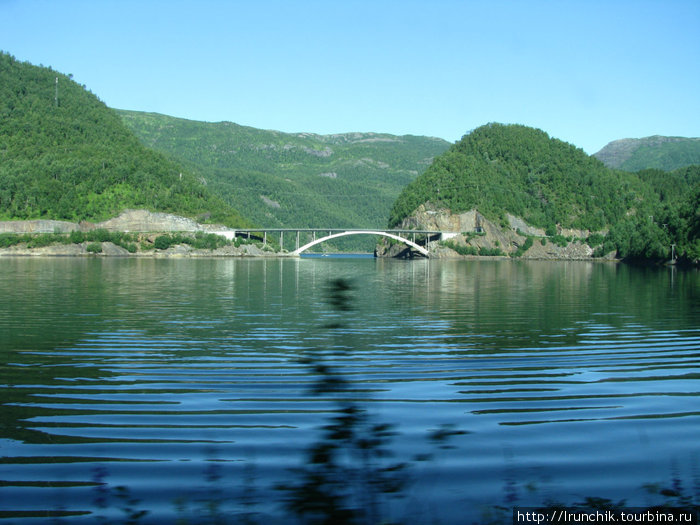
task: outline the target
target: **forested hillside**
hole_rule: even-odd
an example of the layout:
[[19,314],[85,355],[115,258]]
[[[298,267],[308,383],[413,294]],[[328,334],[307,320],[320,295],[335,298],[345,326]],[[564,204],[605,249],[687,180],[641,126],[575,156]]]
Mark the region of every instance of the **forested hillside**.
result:
[[446,141],[435,138],[368,133],[352,133],[322,136],[309,133],[285,133],[242,126],[230,122],[210,123],[186,120],[157,114],[126,111],[118,111],[126,125],[140,137],[144,144],[202,172],[210,188],[262,227],[381,227],[386,224],[391,206],[403,188],[429,166],[435,156],[445,151],[449,145]]
[[671,244],[676,244],[676,251],[692,259],[700,256],[698,229],[700,221],[700,167],[691,167],[668,173],[652,169],[638,174],[608,169],[598,160],[572,145],[551,138],[543,131],[518,125],[489,124],[472,131],[435,160],[431,166],[402,192],[392,209],[389,226],[397,226],[422,204],[428,202],[456,213],[476,209],[486,217],[502,224],[506,223],[506,212],[521,218],[529,224],[553,233],[560,227],[593,231],[609,231],[602,253],[616,248],[622,258],[670,258]]
[[476,209],[492,219],[502,218],[507,211],[522,218],[530,224],[544,228],[558,224],[568,228],[600,230],[622,218],[628,210],[645,207],[648,202],[651,189],[634,175],[621,172],[611,172],[599,161],[585,154],[581,149],[550,137],[543,131],[519,125],[488,124],[473,131],[436,159],[424,175],[407,187],[393,207],[390,224],[397,224],[420,204],[429,200],[437,201],[454,211]]
[[593,155],[606,164],[606,166],[634,172],[646,169],[657,169],[667,171],[671,171],[693,165],[700,165],[700,138],[667,137],[661,136],[653,136],[640,139],[624,139],[611,142],[598,152]]
[[209,191],[195,172],[143,146],[135,135],[125,127],[118,115],[95,96],[63,74],[16,60],[8,54],[0,53],[0,219],[27,219],[40,218],[100,221],[116,215],[125,208],[144,208],[156,211],[165,211],[235,225],[247,223],[235,210]]

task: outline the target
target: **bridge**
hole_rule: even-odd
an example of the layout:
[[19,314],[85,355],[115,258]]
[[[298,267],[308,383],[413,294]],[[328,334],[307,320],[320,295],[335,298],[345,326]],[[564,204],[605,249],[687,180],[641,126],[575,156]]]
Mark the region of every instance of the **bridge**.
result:
[[[249,229],[234,229],[212,232],[232,240],[236,237],[258,238],[262,240],[264,245],[267,245],[268,234],[279,234],[280,242],[280,247],[284,247],[284,234],[295,236],[295,248],[289,255],[297,256],[316,245],[335,238],[353,235],[370,235],[387,237],[401,242],[426,257],[430,257],[429,242],[436,240],[446,240],[459,234],[455,232],[446,232],[435,230],[379,229],[325,228],[253,228]],[[312,239],[308,242],[301,244],[301,234]]]

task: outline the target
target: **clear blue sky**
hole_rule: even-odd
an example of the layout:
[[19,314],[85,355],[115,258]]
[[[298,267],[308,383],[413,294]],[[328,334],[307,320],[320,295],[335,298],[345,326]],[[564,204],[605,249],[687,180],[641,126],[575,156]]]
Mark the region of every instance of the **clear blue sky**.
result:
[[700,136],[700,0],[279,0],[0,0],[0,48],[19,59],[72,75],[111,107],[162,113],[195,120],[230,121],[259,128],[320,133],[367,131],[437,136],[453,142],[472,129],[489,122],[517,123],[535,126],[592,154],[614,139],[655,135]]

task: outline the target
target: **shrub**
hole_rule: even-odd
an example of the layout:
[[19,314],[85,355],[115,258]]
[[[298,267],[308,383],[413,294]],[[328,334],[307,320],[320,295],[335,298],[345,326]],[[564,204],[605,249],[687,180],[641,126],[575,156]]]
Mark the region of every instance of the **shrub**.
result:
[[156,238],[154,243],[154,247],[159,250],[165,250],[169,248],[173,243],[173,239],[168,235],[161,235]]
[[500,248],[496,248],[490,249],[491,248],[480,247],[478,253],[481,256],[500,256],[504,255],[504,254]]
[[461,255],[477,255],[478,253],[477,248],[470,246],[465,246],[459,245],[451,241],[445,241],[441,244],[453,250]]
[[202,235],[195,240],[194,247],[198,249],[206,249],[213,250],[230,244],[228,240],[223,237],[219,235],[210,233]]
[[89,254],[90,253],[101,253],[102,251],[102,244],[99,242],[93,242],[89,244],[88,244],[86,248]]
[[593,233],[587,238],[586,243],[591,247],[595,247],[600,245],[604,243],[605,241],[605,236],[602,235],[598,233]]
[[606,240],[603,244],[599,245],[594,251],[592,255],[595,258],[604,256],[611,252],[616,251],[615,245],[610,241]]
[[523,255],[533,244],[533,242],[534,242],[532,237],[528,236],[523,244],[524,245],[519,246],[516,252],[512,253],[511,256],[514,257],[519,257]]
[[68,237],[70,243],[76,244],[80,244],[84,242],[85,242],[86,238],[84,233],[80,231],[71,231]]
[[112,240],[112,234],[105,229],[98,229],[88,232],[86,237],[88,241],[99,242],[107,242]]
[[551,241],[558,246],[562,247],[566,247],[568,244],[568,240],[563,236],[559,234],[558,234],[551,237]]
[[27,248],[36,248],[41,247],[48,246],[56,242],[56,237],[59,237],[52,234],[40,234],[30,238],[30,239],[27,243]]
[[0,248],[6,248],[18,244],[22,241],[21,236],[14,234],[0,234]]

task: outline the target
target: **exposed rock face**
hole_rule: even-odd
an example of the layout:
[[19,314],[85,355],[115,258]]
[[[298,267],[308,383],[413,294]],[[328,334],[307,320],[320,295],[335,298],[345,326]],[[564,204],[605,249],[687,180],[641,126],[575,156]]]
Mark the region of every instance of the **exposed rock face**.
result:
[[145,210],[125,210],[119,216],[100,223],[90,223],[86,222],[76,223],[50,220],[0,221],[0,233],[14,233],[18,234],[31,233],[68,233],[72,231],[88,231],[96,229],[105,229],[109,231],[134,232],[166,232],[229,231],[230,229],[220,225],[200,224],[192,219],[162,212],[152,212]]
[[81,244],[72,244],[66,245],[60,244],[37,248],[28,248],[24,245],[17,245],[0,249],[0,256],[76,256],[89,255],[86,249],[87,243]]
[[506,217],[509,223],[510,227],[514,230],[519,230],[524,233],[528,235],[538,236],[542,237],[545,236],[545,230],[543,229],[529,226],[525,221],[518,217],[514,216],[510,214],[506,214]]
[[262,195],[260,195],[260,197],[265,204],[270,207],[279,209],[281,207],[280,203],[271,199],[266,196]]
[[158,212],[152,212],[144,210],[126,210],[117,217],[108,220],[98,224],[97,227],[106,229],[110,231],[137,232],[193,232],[202,230],[202,228],[198,223],[191,219],[174,215]]
[[124,248],[116,245],[111,242],[102,242],[102,254],[108,256],[130,256],[129,252]]
[[24,221],[0,221],[0,233],[13,233],[17,234],[30,233],[68,233],[72,231],[81,229],[78,224],[64,221],[48,220],[28,220]]
[[400,228],[403,229],[413,229],[436,230],[454,232],[461,232],[474,231],[477,225],[477,221],[484,218],[475,210],[471,210],[460,214],[453,214],[447,209],[433,207],[429,202],[418,207],[416,211],[402,222]]
[[[594,250],[582,241],[573,241],[562,247],[546,239],[544,230],[530,226],[518,217],[507,215],[508,225],[497,224],[487,219],[476,210],[472,210],[455,215],[448,209],[434,207],[429,203],[422,205],[410,216],[401,223],[400,229],[433,230],[453,233],[446,243],[431,239],[430,246],[431,257],[446,258],[474,257],[477,255],[460,255],[459,251],[479,253],[479,251],[493,253],[501,252],[505,257],[514,253],[527,242],[528,236],[535,237],[531,245],[520,257],[526,259],[590,259]],[[380,257],[404,257],[412,255],[407,246],[383,240],[377,245],[375,254]],[[583,238],[587,237],[588,233],[583,231],[558,229],[558,234]]]

